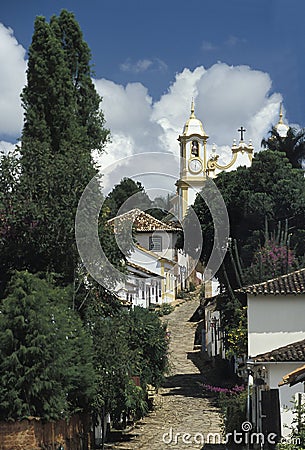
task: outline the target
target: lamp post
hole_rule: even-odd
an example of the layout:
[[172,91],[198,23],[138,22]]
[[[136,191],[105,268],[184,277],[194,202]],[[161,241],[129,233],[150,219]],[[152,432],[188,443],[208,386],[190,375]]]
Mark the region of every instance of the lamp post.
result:
[[184,266],[180,266],[180,271],[181,283],[181,287],[180,287],[183,291],[185,288],[185,281],[186,267]]
[[[215,342],[214,340],[215,357],[216,357],[218,352],[217,339],[217,326],[218,320],[215,316],[211,318],[210,322],[212,330],[214,330],[214,336]],[[213,334],[213,331],[212,332]]]
[[[248,358],[246,368],[247,366],[247,404],[246,419],[248,423],[251,423],[251,410],[250,412],[251,406],[251,402],[250,383],[250,378],[253,374],[253,370],[254,362]],[[249,436],[248,435],[247,444],[247,450],[249,450],[250,446]]]

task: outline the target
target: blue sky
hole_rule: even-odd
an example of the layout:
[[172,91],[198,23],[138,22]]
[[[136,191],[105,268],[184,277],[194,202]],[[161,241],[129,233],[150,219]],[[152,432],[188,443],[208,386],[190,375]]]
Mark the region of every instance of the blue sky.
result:
[[[210,136],[222,149],[229,148],[239,126],[245,125],[251,138],[257,146],[272,124],[276,123],[280,101],[284,102],[285,120],[289,123],[304,126],[305,96],[305,29],[304,24],[305,2],[301,0],[194,0],[185,1],[179,0],[111,0],[89,0],[85,2],[68,0],[28,0],[24,2],[9,0],[1,5],[0,18],[6,38],[0,58],[0,111],[0,140],[14,143],[21,132],[21,113],[17,106],[20,91],[24,82],[24,72],[26,65],[26,53],[31,41],[35,16],[42,15],[49,19],[52,14],[57,14],[64,8],[74,12],[91,50],[97,88],[104,99],[102,107],[114,138],[109,150],[121,157],[147,149],[159,148],[161,144],[174,153],[177,135],[188,115],[191,98],[195,97],[197,114],[203,122]],[[15,88],[13,82],[16,86],[15,100],[9,97]],[[7,33],[8,26],[13,31]],[[122,142],[126,148],[122,152]],[[12,48],[13,39],[17,41]],[[130,114],[131,104],[134,111]],[[115,97],[117,104],[112,103]]]
[[[162,93],[166,91],[176,72],[180,72],[184,67],[193,68],[199,65],[210,66],[219,60],[230,65],[245,64],[253,68],[268,72],[273,82],[273,89],[282,92],[289,120],[303,124],[305,104],[303,83],[305,67],[305,30],[304,23],[305,3],[301,0],[229,0],[191,0],[187,2],[179,0],[123,0],[78,2],[74,0],[54,1],[28,0],[24,2],[13,0],[2,3],[0,14],[0,20],[3,24],[12,28],[18,41],[27,49],[31,41],[35,15],[43,15],[49,18],[53,13],[58,14],[63,7],[74,12],[92,52],[95,71],[98,77],[104,77],[123,84],[132,81],[140,81],[146,85],[154,99],[158,99]],[[132,64],[145,59],[155,62],[145,71],[135,73],[122,68],[124,64]]]

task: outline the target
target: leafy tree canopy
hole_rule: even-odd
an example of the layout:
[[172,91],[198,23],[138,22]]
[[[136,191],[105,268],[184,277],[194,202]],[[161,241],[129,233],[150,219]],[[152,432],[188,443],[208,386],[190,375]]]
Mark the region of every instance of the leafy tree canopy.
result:
[[121,214],[135,208],[145,210],[151,206],[151,201],[145,191],[143,186],[140,182],[136,182],[129,178],[123,178],[120,183],[116,185],[106,198],[104,205],[104,207],[108,214],[110,219],[117,216],[119,209]]
[[305,129],[303,128],[299,130],[289,127],[286,137],[281,136],[276,128],[277,127],[273,127],[269,133],[269,137],[267,139],[263,139],[261,145],[266,149],[277,151],[284,152],[294,168],[301,168],[303,163],[305,162]]
[[[215,181],[225,201],[230,221],[230,233],[232,241],[237,246],[226,254],[227,269],[233,266],[230,262],[232,257],[236,259],[236,252],[238,253],[244,267],[248,267],[252,263],[254,254],[265,242],[265,225],[267,221],[270,232],[276,231],[280,223],[287,224],[291,247],[295,249],[296,257],[302,257],[304,253],[303,239],[305,228],[305,183],[303,171],[293,168],[284,154],[276,151],[265,150],[256,155],[250,168],[241,167],[234,171],[221,173]],[[202,257],[203,261],[207,262],[213,244],[214,228],[209,210],[201,197],[197,195],[194,208],[201,224],[204,238],[204,247]],[[230,278],[233,287],[238,287],[238,283],[232,274]],[[221,270],[218,275],[221,277]]]
[[[24,126],[21,139],[20,158],[9,161],[5,157],[1,162],[1,173],[5,175],[3,181],[6,194],[1,205],[6,214],[6,239],[0,243],[2,256],[3,276],[11,267],[35,271],[53,271],[61,274],[65,283],[73,281],[78,255],[75,243],[74,228],[75,215],[80,197],[87,184],[97,172],[92,161],[91,152],[95,149],[102,149],[108,137],[108,131],[104,126],[104,119],[99,107],[101,100],[94,87],[90,63],[91,55],[74,15],[64,10],[58,17],[53,16],[49,24],[43,17],[37,17],[35,21],[34,32],[30,48],[27,75],[27,83],[22,93],[22,101],[25,113]],[[10,172],[20,174],[13,181],[8,171],[8,162],[15,165]]]
[[95,374],[93,366],[93,351],[91,339],[83,327],[79,318],[68,306],[70,295],[69,290],[56,287],[49,281],[40,278],[27,272],[17,272],[11,280],[6,297],[1,304],[0,325],[0,410],[2,419],[19,419],[26,416],[37,416],[47,420],[70,416],[74,411],[87,409],[95,392]]
[[[92,324],[96,358],[95,364],[98,370],[99,392],[95,406],[98,412],[104,406],[107,412],[111,412],[115,418],[119,418],[122,412],[126,414],[132,413],[138,416],[142,416],[147,407],[145,399],[147,384],[159,386],[168,367],[167,353],[168,349],[168,341],[165,336],[166,332],[166,327],[154,313],[139,307],[129,311],[119,311],[112,316],[105,317],[101,316]],[[140,385],[136,387],[133,380],[135,376],[139,377]]]

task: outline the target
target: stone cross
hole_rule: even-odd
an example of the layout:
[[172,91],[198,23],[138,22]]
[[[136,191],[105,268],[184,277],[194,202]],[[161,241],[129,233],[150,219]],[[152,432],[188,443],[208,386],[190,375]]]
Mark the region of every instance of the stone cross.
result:
[[242,133],[241,134],[241,142],[242,140],[243,142],[244,132],[246,132],[246,128],[245,130],[243,126],[240,127],[242,128],[238,129],[238,132]]

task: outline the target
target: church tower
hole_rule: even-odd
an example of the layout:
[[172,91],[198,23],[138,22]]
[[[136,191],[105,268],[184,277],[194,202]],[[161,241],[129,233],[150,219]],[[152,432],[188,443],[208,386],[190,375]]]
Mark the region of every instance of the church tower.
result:
[[189,118],[185,124],[182,135],[179,136],[178,140],[180,143],[180,178],[176,183],[178,194],[180,198],[178,215],[181,219],[184,217],[188,206],[193,204],[195,200],[196,194],[202,187],[207,175],[207,150],[206,145],[208,136],[205,132],[201,121],[195,117],[194,102],[192,100],[191,109],[191,113]]
[[[193,205],[197,194],[202,189],[207,178],[216,178],[219,173],[223,171],[234,170],[239,166],[251,167],[254,149],[251,140],[247,143],[244,140],[244,134],[247,130],[242,126],[236,131],[240,132],[240,139],[238,143],[234,140],[231,149],[231,155],[228,155],[228,162],[220,165],[219,156],[216,152],[216,145],[212,145],[212,152],[209,156],[207,153],[207,141],[209,137],[206,133],[200,120],[195,116],[194,101],[192,101],[190,117],[185,124],[182,133],[177,140],[180,142],[180,179],[176,182],[177,190],[177,195],[172,201],[174,213],[179,220],[183,220],[189,206]],[[282,110],[280,113],[280,121],[278,125],[285,126],[282,122]]]

